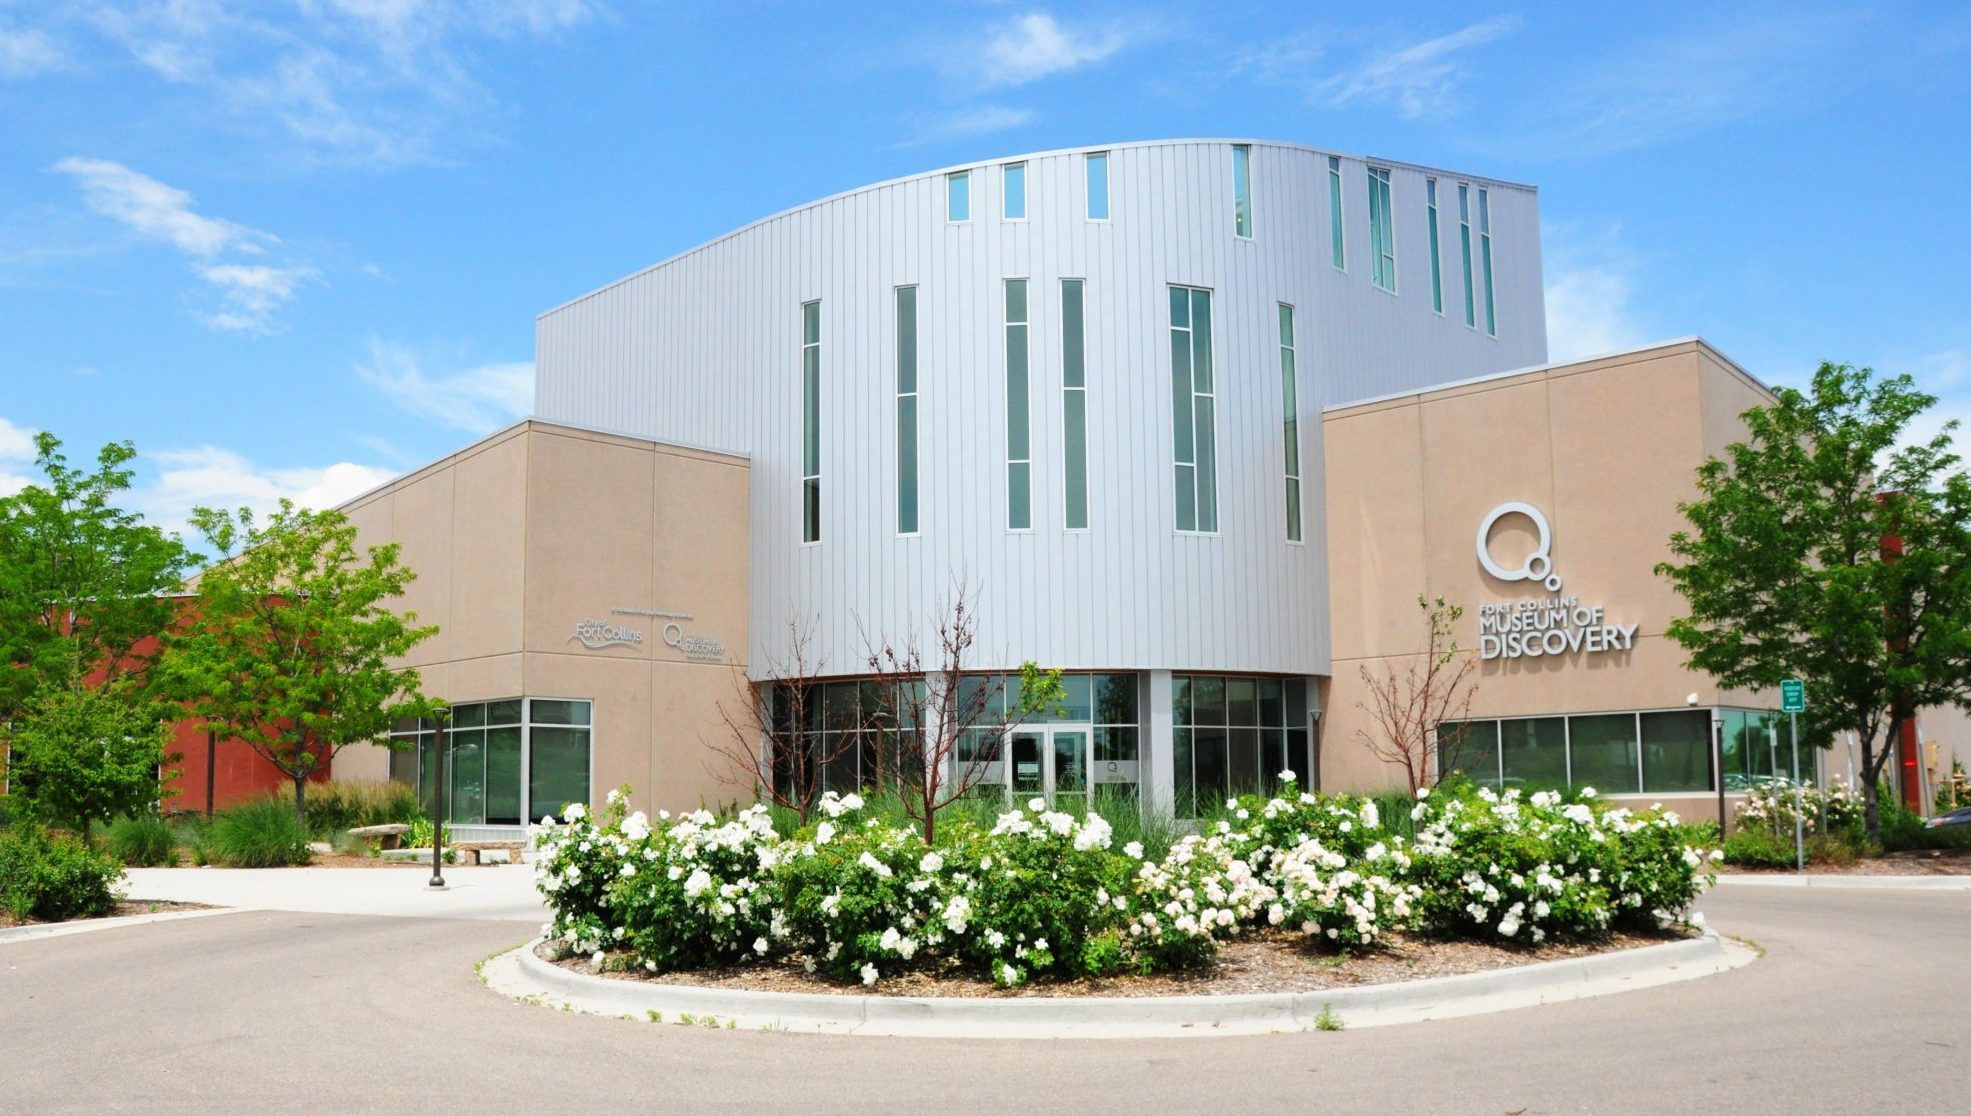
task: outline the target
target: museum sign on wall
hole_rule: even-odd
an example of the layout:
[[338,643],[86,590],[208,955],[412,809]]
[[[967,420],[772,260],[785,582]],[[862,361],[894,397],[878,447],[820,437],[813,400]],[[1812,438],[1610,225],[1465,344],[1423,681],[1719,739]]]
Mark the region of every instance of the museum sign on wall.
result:
[[[1639,624],[1608,624],[1603,604],[1583,602],[1579,597],[1559,595],[1564,582],[1552,560],[1554,536],[1550,523],[1538,508],[1525,502],[1507,502],[1493,509],[1480,523],[1476,538],[1476,554],[1480,567],[1494,579],[1504,582],[1534,582],[1547,591],[1545,596],[1480,605],[1477,613],[1481,660],[1553,657],[1567,658],[1632,650]],[[1491,534],[1501,521],[1514,516],[1525,517],[1536,531],[1536,544],[1516,568],[1499,563],[1491,550]]]

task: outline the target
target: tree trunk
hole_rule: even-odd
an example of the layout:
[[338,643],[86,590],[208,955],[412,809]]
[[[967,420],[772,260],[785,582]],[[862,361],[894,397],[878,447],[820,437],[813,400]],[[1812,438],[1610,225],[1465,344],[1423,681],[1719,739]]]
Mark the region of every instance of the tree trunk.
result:
[[304,795],[307,776],[303,775],[294,778],[294,798],[297,821],[305,842],[308,836],[306,820]]

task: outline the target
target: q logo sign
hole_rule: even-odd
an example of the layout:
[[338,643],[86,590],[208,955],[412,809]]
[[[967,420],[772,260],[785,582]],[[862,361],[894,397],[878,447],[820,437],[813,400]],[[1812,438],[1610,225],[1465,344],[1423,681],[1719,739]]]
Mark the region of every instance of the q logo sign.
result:
[[[1554,570],[1551,555],[1553,535],[1549,522],[1540,510],[1530,504],[1516,501],[1502,504],[1493,509],[1481,522],[1476,535],[1476,552],[1479,563],[1489,575],[1503,581],[1539,581],[1550,592],[1559,591],[1563,580]],[[1506,569],[1495,560],[1490,550],[1490,534],[1500,520],[1513,515],[1520,515],[1531,521],[1537,532],[1537,543],[1518,569]]]

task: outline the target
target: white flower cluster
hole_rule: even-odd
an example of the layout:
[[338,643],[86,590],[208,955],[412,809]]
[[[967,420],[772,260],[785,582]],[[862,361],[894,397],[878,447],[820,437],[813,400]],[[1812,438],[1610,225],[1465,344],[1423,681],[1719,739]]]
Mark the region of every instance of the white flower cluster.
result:
[[1408,855],[1382,842],[1372,846],[1361,861],[1352,861],[1311,839],[1273,856],[1270,874],[1276,882],[1277,899],[1268,906],[1267,921],[1274,925],[1297,926],[1303,933],[1347,945],[1373,944],[1390,930],[1409,928],[1415,922],[1415,906],[1422,893],[1417,885],[1400,882],[1400,875],[1410,867]]
[[[1221,833],[1188,836],[1175,843],[1162,862],[1143,861],[1133,877],[1136,904],[1127,932],[1140,948],[1164,952],[1175,960],[1188,950],[1209,949],[1209,941],[1231,935],[1269,904],[1276,894],[1236,852],[1236,844]],[[1122,896],[1112,899],[1118,911],[1129,908]]]
[[[1800,789],[1802,829],[1809,835],[1820,833],[1824,819],[1827,832],[1834,833],[1855,830],[1863,825],[1865,817],[1865,800],[1862,794],[1850,789],[1836,776],[1826,788],[1804,787]],[[1793,786],[1778,781],[1752,787],[1737,808],[1734,816],[1739,825],[1764,824],[1791,834],[1793,828],[1796,798]]]

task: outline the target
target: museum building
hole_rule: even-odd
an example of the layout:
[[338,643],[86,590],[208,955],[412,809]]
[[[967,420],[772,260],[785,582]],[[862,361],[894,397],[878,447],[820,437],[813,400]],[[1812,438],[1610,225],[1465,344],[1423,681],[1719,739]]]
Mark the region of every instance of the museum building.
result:
[[[1529,186],[1390,160],[1259,141],[1167,141],[1039,153],[935,171],[866,187],[769,217],[548,311],[537,321],[537,415],[344,505],[366,542],[396,541],[418,578],[404,604],[441,632],[414,654],[428,691],[454,702],[447,763],[456,826],[501,829],[628,783],[640,807],[673,809],[753,797],[731,760],[751,688],[808,681],[801,725],[780,725],[783,748],[864,730],[882,697],[868,679],[871,644],[928,648],[955,595],[970,599],[978,625],[967,665],[987,688],[1029,661],[1067,672],[1064,706],[975,745],[987,758],[988,792],[1080,803],[1108,794],[1182,817],[1227,794],[1269,788],[1283,769],[1330,790],[1383,789],[1402,775],[1374,755],[1367,680],[1412,664],[1426,644],[1420,596],[1461,606],[1456,639],[1479,656],[1472,701],[1442,762],[1495,785],[1576,785],[1698,811],[1786,765],[1772,694],[1727,692],[1689,670],[1663,633],[1680,602],[1656,574],[1700,463],[1743,433],[1738,416],[1771,392],[1698,338],[1561,365],[1547,365],[1536,191]],[[430,782],[432,725],[403,725],[399,750],[349,748],[335,775]],[[854,788],[875,778],[870,749],[828,748],[827,785]],[[1947,765],[1959,720],[1937,717],[1924,760]]]

